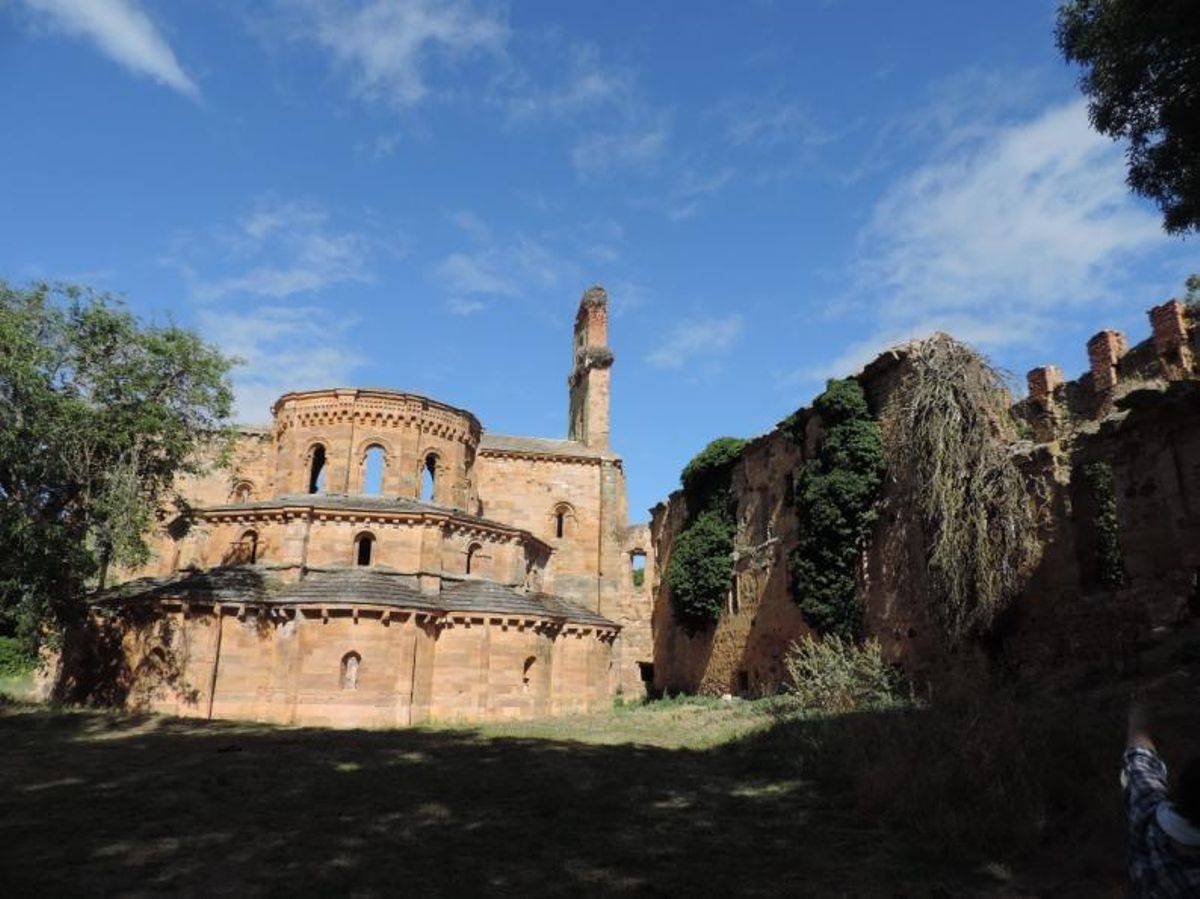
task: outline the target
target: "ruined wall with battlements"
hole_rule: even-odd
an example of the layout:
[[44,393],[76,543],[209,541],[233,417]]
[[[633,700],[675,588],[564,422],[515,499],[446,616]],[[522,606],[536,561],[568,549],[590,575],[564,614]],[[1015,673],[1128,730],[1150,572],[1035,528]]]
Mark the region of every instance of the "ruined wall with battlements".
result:
[[[1182,303],[1174,299],[1148,311],[1151,336],[1132,347],[1120,332],[1102,331],[1088,342],[1089,371],[1070,381],[1053,365],[1028,372],[1028,396],[1013,405],[1013,414],[1025,434],[1011,446],[1038,514],[1041,557],[1022,594],[999,620],[990,644],[965,648],[953,661],[1006,665],[1011,671],[1033,674],[1070,664],[1114,669],[1130,665],[1135,648],[1160,629],[1200,609],[1200,327]],[[658,690],[756,695],[778,691],[785,680],[784,657],[791,642],[812,631],[794,602],[787,561],[801,531],[793,493],[796,473],[815,452],[822,434],[820,418],[810,410],[800,410],[804,439],[798,443],[781,427],[750,441],[731,472],[737,519],[732,581],[725,609],[714,626],[692,633],[676,623],[664,574],[686,513],[681,492],[654,508],[650,531],[656,562],[652,576],[655,685]],[[860,592],[869,634],[881,640],[886,655],[920,678],[934,678],[950,662],[923,600],[922,568],[902,561],[924,558],[924,539],[898,507],[906,493],[903,472],[892,471],[885,482],[878,521],[860,575]],[[1118,587],[1101,582],[1096,498],[1086,470],[1096,462],[1111,470],[1117,511],[1117,532],[1126,578]],[[857,375],[874,415],[882,412],[906,368],[904,347],[884,353]]]

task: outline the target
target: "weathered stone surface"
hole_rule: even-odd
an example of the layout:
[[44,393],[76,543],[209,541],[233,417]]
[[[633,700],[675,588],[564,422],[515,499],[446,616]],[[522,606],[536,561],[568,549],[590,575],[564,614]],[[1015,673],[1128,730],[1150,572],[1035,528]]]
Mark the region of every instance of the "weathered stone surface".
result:
[[[1195,342],[1197,330],[1177,308],[1151,310],[1155,337],[1129,350],[1120,333],[1106,330],[1089,341],[1090,373],[1065,384],[1055,367],[1030,372],[1030,396],[1013,408],[1030,426],[1037,442],[1013,443],[1012,450],[1025,475],[1030,501],[1038,511],[1040,556],[1024,590],[997,624],[988,656],[1018,671],[1041,671],[1071,662],[1119,668],[1129,664],[1134,645],[1158,628],[1200,609],[1200,373],[1186,348]],[[784,682],[783,658],[790,643],[811,631],[793,600],[786,559],[798,541],[800,524],[791,491],[796,475],[822,438],[819,418],[810,410],[800,410],[799,444],[781,427],[750,442],[732,470],[732,487],[737,513],[733,582],[725,611],[711,628],[690,634],[675,622],[663,574],[686,513],[681,492],[654,508],[650,529],[656,562],[652,583],[655,687],[661,690],[753,694],[775,692]],[[859,594],[869,634],[879,639],[888,658],[901,663],[920,680],[934,679],[949,666],[988,664],[981,646],[965,646],[951,659],[924,602],[924,536],[904,504],[906,472],[888,472],[878,522],[863,563]],[[1120,543],[1129,582],[1117,591],[1099,584],[1095,508],[1082,470],[1092,461],[1110,464],[1115,480]],[[904,348],[885,353],[858,375],[873,411],[884,409],[905,368]]]
[[[103,666],[82,649],[69,657],[83,660],[66,677],[78,687],[172,713],[347,726],[387,726],[427,720],[472,720],[586,710],[607,702],[616,690],[640,696],[651,659],[649,590],[633,587],[630,554],[647,551],[645,527],[628,528],[623,461],[609,449],[609,377],[606,297],[601,287],[586,292],[577,315],[570,383],[571,432],[567,440],[487,435],[470,412],[412,394],[373,388],[337,388],[288,393],[276,402],[272,427],[240,429],[229,468],[178,480],[187,506],[164,516],[151,563],[102,597],[90,639],[112,650]],[[382,451],[382,486],[377,494],[366,494],[368,452]]]

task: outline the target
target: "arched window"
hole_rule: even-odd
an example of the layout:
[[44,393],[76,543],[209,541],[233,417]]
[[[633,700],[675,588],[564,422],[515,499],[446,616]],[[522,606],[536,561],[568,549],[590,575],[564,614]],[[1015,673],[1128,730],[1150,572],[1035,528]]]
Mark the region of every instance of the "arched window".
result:
[[571,535],[575,518],[574,511],[568,503],[559,503],[552,509],[552,528],[555,539],[562,539]]
[[311,459],[309,475],[308,493],[313,494],[323,492],[325,483],[326,455],[325,447],[321,444],[316,444],[311,451]]
[[352,651],[347,653],[342,657],[340,669],[340,689],[345,690],[356,690],[361,658],[357,652]]
[[235,485],[232,495],[233,502],[240,503],[248,502],[251,498],[253,490],[253,485],[245,481],[241,481]]
[[372,445],[367,448],[363,460],[363,494],[377,495],[383,493],[383,483],[386,464],[386,453],[383,447],[378,445]]
[[430,453],[425,457],[422,473],[422,479],[421,500],[427,502],[435,501],[438,458],[436,454]]
[[478,573],[477,570],[479,559],[479,554],[482,549],[482,545],[478,543],[473,543],[468,547],[466,555],[466,566],[465,573],[469,575],[473,573]]
[[374,535],[368,532],[364,532],[356,537],[355,544],[355,553],[356,565],[361,566],[371,566],[373,553]]
[[525,659],[523,670],[523,690],[527,692],[530,684],[532,670],[536,662],[536,656],[530,656]]
[[255,564],[258,557],[258,535],[255,530],[251,529],[244,532],[239,539],[236,549],[236,557],[239,562],[247,564]]

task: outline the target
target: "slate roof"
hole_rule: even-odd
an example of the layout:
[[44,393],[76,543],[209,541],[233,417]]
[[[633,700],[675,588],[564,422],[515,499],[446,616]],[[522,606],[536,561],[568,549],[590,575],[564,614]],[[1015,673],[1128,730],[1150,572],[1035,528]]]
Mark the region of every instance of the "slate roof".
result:
[[250,565],[180,573],[165,577],[137,579],[106,590],[95,599],[101,606],[129,600],[179,599],[196,601],[244,602],[280,605],[323,603],[334,605],[371,604],[434,612],[492,613],[544,617],[604,627],[616,627],[615,623],[569,600],[546,593],[525,593],[509,586],[481,580],[447,581],[440,595],[423,594],[412,583],[412,576],[375,569],[353,568],[310,572],[298,582],[285,583],[265,569]]
[[614,622],[571,601],[547,593],[524,593],[511,587],[489,581],[467,580],[442,590],[440,602],[447,611],[468,612],[498,612],[546,616],[565,619],[572,622],[614,627]]
[[478,447],[481,452],[488,450],[568,457],[605,458],[606,459],[617,458],[615,454],[589,447],[582,443],[576,441],[534,437],[515,436],[495,434],[485,432]]
[[358,495],[327,493],[311,494],[287,494],[272,498],[204,507],[204,511],[218,512],[238,510],[265,510],[286,506],[312,507],[316,509],[424,513],[452,516],[456,519],[463,520],[508,531],[518,531],[522,529],[506,523],[473,515],[455,508],[398,497],[387,497],[375,495]]

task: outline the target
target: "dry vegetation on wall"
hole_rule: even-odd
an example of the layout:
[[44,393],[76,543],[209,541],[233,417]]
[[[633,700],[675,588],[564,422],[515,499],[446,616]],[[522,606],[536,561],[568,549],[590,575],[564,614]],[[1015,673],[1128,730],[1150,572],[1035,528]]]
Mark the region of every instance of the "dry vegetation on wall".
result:
[[1016,595],[1037,551],[1034,515],[1025,485],[1008,447],[1014,430],[1009,414],[1010,398],[999,372],[974,350],[942,333],[910,347],[909,369],[885,411],[883,423],[890,465],[905,474],[909,491],[906,504],[918,517],[925,539],[928,595],[931,611],[951,646],[968,636],[986,631],[999,611]]

